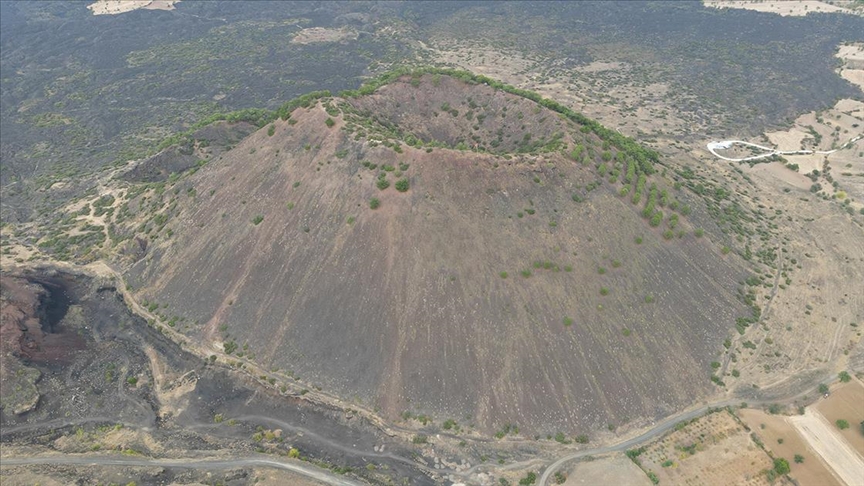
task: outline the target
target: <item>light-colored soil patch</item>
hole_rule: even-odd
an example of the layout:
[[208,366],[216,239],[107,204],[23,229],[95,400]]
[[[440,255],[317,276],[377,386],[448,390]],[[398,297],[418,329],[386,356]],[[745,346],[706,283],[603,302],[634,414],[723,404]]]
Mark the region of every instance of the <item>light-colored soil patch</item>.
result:
[[644,135],[665,136],[697,130],[704,123],[697,118],[684,119],[688,114],[670,109],[668,100],[669,88],[666,84],[645,82],[633,74],[633,67],[629,63],[599,59],[586,65],[557,69],[550,73],[549,66],[555,66],[556,60],[527,55],[515,49],[454,42],[449,39],[437,38],[428,45],[421,43],[434,61],[488,76],[517,87],[534,91],[545,97],[556,100],[628,136]]
[[0,481],[5,486],[31,486],[35,485],[46,486],[61,486],[68,483],[63,482],[48,475],[31,471],[22,466],[16,466],[14,467],[0,467]]
[[833,5],[822,1],[812,0],[748,0],[744,1],[740,0],[736,1],[722,0],[704,0],[705,6],[715,8],[730,8],[751,10],[760,12],[773,13],[783,16],[804,16],[811,12],[824,13],[830,13],[835,12],[840,13],[855,14],[854,10]]
[[864,91],[864,44],[859,43],[857,44],[840,45],[835,56],[842,60],[842,66],[837,70],[841,77],[858,86]]
[[[854,377],[851,382],[839,386],[831,392],[829,398],[821,400],[814,407],[819,413],[823,415],[830,424],[835,425],[837,420],[845,420],[850,424],[849,428],[841,431],[837,430],[855,451],[864,457],[864,435],[861,431],[860,425],[864,420],[864,385]],[[864,470],[862,470],[862,478],[864,478]]]
[[789,150],[802,147],[802,141],[811,136],[807,132],[799,127],[795,127],[787,131],[769,132],[765,134],[765,135],[774,146],[783,147],[789,147]]
[[[760,410],[750,409],[743,409],[738,412],[739,417],[760,439],[766,448],[773,453],[775,457],[785,458],[789,462],[791,469],[791,477],[798,481],[800,486],[843,486],[834,475],[818,454],[813,451],[784,416],[768,414]],[[804,458],[802,463],[797,463],[793,460],[797,454]]]
[[597,61],[581,67],[577,68],[578,71],[585,72],[600,72],[605,71],[616,70],[622,68],[623,64],[619,62],[601,62]]
[[[657,475],[661,484],[728,485],[769,486],[771,483],[764,472],[773,468],[773,459],[752,441],[747,430],[725,410],[701,418],[675,431],[651,445],[639,457],[644,469]],[[774,485],[789,484],[785,478],[776,478]]]
[[254,484],[261,486],[279,486],[284,485],[307,486],[319,486],[327,483],[317,481],[288,471],[265,468],[253,469]]
[[86,7],[91,10],[94,15],[114,15],[140,9],[155,10],[173,10],[175,5],[181,0],[99,0]]
[[357,33],[349,29],[331,29],[319,27],[312,27],[300,31],[291,39],[290,43],[301,44],[306,44],[328,42],[336,42],[345,39],[357,39]]
[[642,470],[624,455],[615,456],[577,463],[567,474],[566,486],[597,485],[638,486],[650,486],[651,482]]
[[[800,189],[808,189],[812,183],[803,173],[811,172],[805,168],[811,165],[814,168],[820,168],[821,164],[807,164],[797,172],[787,167],[779,161],[765,164],[758,164],[748,171],[748,173],[763,173],[785,183]],[[794,161],[789,157],[791,163],[795,163],[801,165],[803,161]]]
[[856,452],[852,448],[837,431],[835,426],[831,424],[819,413],[809,406],[804,415],[800,416],[790,417],[790,421],[801,435],[808,443],[828,464],[833,471],[849,486],[856,486],[861,484],[862,474],[864,470],[864,459]]

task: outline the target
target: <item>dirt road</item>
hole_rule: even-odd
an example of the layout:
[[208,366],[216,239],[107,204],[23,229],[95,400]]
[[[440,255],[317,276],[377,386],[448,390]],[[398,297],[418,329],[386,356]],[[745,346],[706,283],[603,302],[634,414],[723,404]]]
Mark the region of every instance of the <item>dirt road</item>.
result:
[[859,486],[864,483],[864,458],[854,451],[836,430],[834,425],[829,423],[821,414],[808,408],[803,416],[796,416],[788,418],[792,424],[809,445],[827,464],[832,471],[844,482],[849,486]]
[[242,467],[269,467],[291,471],[334,486],[358,486],[360,483],[337,476],[323,470],[290,462],[279,461],[268,458],[251,457],[221,460],[207,459],[151,459],[90,455],[52,456],[19,458],[11,457],[3,457],[2,466],[33,465],[74,465],[87,466],[91,465],[106,466],[121,466],[130,467],[134,466],[178,468],[185,469],[210,470],[214,469],[218,470]]

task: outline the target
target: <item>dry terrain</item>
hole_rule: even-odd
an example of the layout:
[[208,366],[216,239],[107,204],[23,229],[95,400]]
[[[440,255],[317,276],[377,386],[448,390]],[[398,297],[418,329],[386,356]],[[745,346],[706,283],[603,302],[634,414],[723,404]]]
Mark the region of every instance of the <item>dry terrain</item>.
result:
[[[820,455],[813,451],[804,438],[799,434],[786,416],[769,414],[761,410],[751,409],[740,409],[738,414],[742,421],[760,438],[766,449],[776,457],[784,458],[789,462],[791,470],[790,476],[797,481],[800,486],[842,486],[829,467],[823,460]],[[796,455],[800,455],[804,462],[795,461]]]
[[853,378],[851,382],[839,385],[831,391],[831,395],[826,399],[820,400],[813,408],[831,424],[835,424],[839,420],[845,420],[851,425],[846,430],[836,430],[845,440],[860,456],[864,457],[864,432],[862,432],[860,424],[864,421],[864,386],[857,378]]
[[302,44],[307,44],[325,42],[335,42],[347,39],[357,39],[357,33],[351,30],[345,28],[337,29],[331,29],[319,27],[313,27],[301,30],[291,39],[291,43]]
[[812,449],[816,451],[838,477],[848,486],[855,486],[859,484],[864,470],[864,458],[854,450],[839,432],[834,424],[829,424],[826,418],[809,406],[804,415],[790,417],[790,421],[798,432],[807,442]]
[[706,6],[721,9],[725,8],[744,9],[762,12],[774,13],[784,16],[802,16],[811,13],[836,13],[859,14],[860,8],[856,10],[853,1],[831,1],[809,0],[703,0]]
[[565,486],[589,486],[601,484],[623,486],[650,486],[651,482],[642,470],[624,455],[619,454],[611,456],[594,458],[577,463],[567,472]]
[[[647,447],[638,457],[644,470],[656,474],[661,484],[698,485],[728,485],[767,486],[773,483],[765,472],[774,468],[772,458],[753,441],[745,428],[727,411],[719,411],[691,422]],[[789,484],[785,477],[780,477],[772,484]]]
[[[289,121],[277,121],[216,159],[171,191],[182,216],[143,229],[164,234],[126,274],[139,299],[149,302],[182,331],[270,368],[298,374],[318,386],[380,411],[389,419],[416,414],[455,419],[491,433],[517,423],[520,429],[568,435],[661,415],[714,392],[708,364],[743,308],[734,295],[744,267],[734,258],[720,256],[720,245],[694,235],[695,225],[685,216],[659,229],[650,227],[629,200],[618,195],[620,187],[596,176],[602,161],[582,165],[558,151],[535,155],[519,152],[553,144],[596,146],[595,159],[603,145],[526,99],[428,74],[418,81],[400,80],[367,97],[352,99],[342,115],[331,114],[339,99],[296,111]],[[431,146],[386,148],[388,130],[408,133]],[[501,156],[450,147],[468,144],[506,152]],[[127,200],[131,212],[147,209],[138,198]],[[373,114],[374,124],[367,125],[352,112]],[[407,181],[405,193],[394,187],[399,179]],[[369,208],[372,197],[381,202],[378,209]],[[670,188],[668,204],[680,195]],[[651,180],[666,188],[662,175]],[[205,288],[193,282],[213,282]]]
[[114,15],[136,10],[140,9],[155,10],[173,10],[175,5],[182,0],[98,0],[86,7],[96,15]]

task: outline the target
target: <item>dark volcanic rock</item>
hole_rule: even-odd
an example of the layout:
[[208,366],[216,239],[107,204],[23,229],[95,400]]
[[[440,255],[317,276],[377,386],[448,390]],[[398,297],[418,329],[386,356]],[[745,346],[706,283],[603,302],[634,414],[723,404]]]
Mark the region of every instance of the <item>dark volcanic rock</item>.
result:
[[[171,226],[175,236],[153,242],[157,248],[127,273],[140,298],[165,305],[198,326],[188,332],[217,347],[226,340],[265,366],[292,370],[307,382],[378,407],[392,420],[407,409],[466,421],[490,431],[512,422],[526,431],[580,431],[642,417],[660,416],[712,392],[710,364],[742,309],[733,292],[744,268],[732,255],[723,258],[708,236],[665,239],[640,216],[641,207],[617,195],[619,184],[598,175],[604,142],[550,111],[486,87],[441,79],[440,87],[428,75],[419,82],[406,79],[384,87],[370,97],[341,101],[336,99],[295,111],[290,121],[277,120],[273,137],[262,129],[188,179],[198,192]],[[560,131],[561,147],[535,154],[503,156],[442,148],[384,147],[386,133],[449,145],[476,132],[481,145],[500,137],[500,146],[537,152],[526,140],[554,141]],[[589,155],[582,164],[565,155],[579,143]],[[469,109],[491,127],[474,129],[465,117]],[[422,127],[423,109],[444,119]],[[411,182],[406,193],[395,190],[395,181],[404,178]],[[379,176],[392,183],[386,190],[376,188]],[[379,210],[368,207],[372,197],[381,200]],[[680,228],[693,229],[683,215]],[[459,115],[442,110],[444,102]],[[332,114],[341,105],[344,115]]]

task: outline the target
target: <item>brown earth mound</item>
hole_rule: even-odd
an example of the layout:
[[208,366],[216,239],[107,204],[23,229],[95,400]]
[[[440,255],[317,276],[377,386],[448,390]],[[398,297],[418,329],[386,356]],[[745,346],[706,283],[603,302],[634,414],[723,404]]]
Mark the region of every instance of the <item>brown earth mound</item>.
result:
[[[179,200],[168,238],[158,238],[126,275],[139,298],[192,324],[186,332],[271,367],[289,371],[340,396],[375,406],[390,420],[407,410],[472,423],[490,432],[510,422],[527,432],[578,431],[666,414],[714,391],[710,368],[742,307],[733,293],[744,272],[732,255],[722,256],[707,234],[699,239],[683,215],[678,229],[688,229],[670,239],[640,216],[638,208],[600,173],[602,141],[556,114],[520,97],[444,77],[424,76],[421,80],[401,79],[370,96],[347,100],[326,99],[252,135],[187,179],[189,197]],[[514,154],[500,155],[443,148],[461,143]],[[570,153],[578,143],[592,156],[580,164]],[[403,136],[402,145],[383,139],[386,134]],[[665,185],[659,174],[648,181]]]

